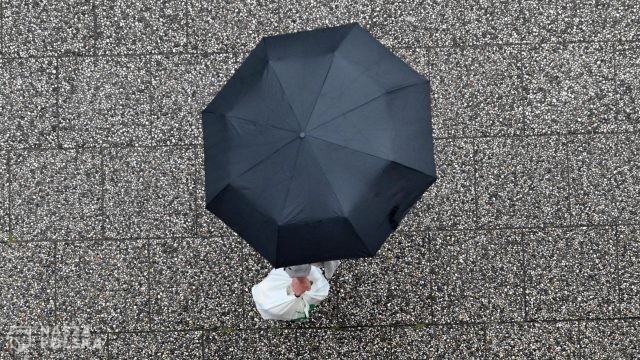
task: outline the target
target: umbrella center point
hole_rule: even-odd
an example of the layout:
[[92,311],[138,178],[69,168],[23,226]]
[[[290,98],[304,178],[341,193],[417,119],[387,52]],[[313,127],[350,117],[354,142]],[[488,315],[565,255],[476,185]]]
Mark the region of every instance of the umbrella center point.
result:
[[299,138],[304,138],[306,135],[304,131],[303,131],[299,133]]

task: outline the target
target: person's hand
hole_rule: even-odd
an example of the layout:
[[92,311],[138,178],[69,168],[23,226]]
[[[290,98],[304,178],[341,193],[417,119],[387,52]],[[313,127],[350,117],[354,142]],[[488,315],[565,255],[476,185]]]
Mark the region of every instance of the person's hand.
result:
[[308,278],[304,277],[294,277],[296,278],[292,278],[292,289],[295,295],[295,296],[299,297],[300,296],[305,292],[311,289],[311,284]]

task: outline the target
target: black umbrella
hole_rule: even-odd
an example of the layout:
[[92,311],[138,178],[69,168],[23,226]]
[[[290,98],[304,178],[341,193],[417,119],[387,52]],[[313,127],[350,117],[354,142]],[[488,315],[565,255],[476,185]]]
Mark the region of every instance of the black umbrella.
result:
[[263,38],[202,114],[204,145],[206,207],[243,238],[275,267],[280,267],[320,261],[373,256],[415,203],[436,179],[432,138],[429,82],[387,49],[357,23]]

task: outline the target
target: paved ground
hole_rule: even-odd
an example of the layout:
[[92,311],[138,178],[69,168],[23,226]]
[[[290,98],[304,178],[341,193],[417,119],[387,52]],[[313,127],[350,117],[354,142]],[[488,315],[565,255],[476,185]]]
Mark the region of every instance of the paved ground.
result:
[[[300,2],[296,1],[98,0],[0,0],[0,235],[8,241],[0,246],[0,358],[234,358],[414,358],[440,357],[463,358],[640,358],[640,14],[640,4],[634,0],[530,1],[465,0]],[[202,143],[199,113],[262,36],[357,21],[432,81],[434,122],[439,179],[373,259],[344,262],[333,281],[331,296],[308,323],[274,325],[259,319],[248,290],[268,272],[270,266],[204,208]],[[88,326],[82,334],[87,342],[59,341],[71,325]]]

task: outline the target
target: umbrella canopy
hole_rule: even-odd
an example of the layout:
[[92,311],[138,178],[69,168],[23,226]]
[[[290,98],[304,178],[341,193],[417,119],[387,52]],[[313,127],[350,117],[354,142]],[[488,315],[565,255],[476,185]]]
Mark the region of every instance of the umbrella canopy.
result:
[[244,239],[275,267],[287,266],[320,261],[373,256],[415,203],[436,179],[432,137],[429,82],[380,43],[357,23],[263,38],[213,100],[202,113],[204,149],[206,207]]

